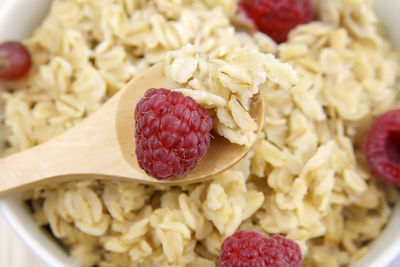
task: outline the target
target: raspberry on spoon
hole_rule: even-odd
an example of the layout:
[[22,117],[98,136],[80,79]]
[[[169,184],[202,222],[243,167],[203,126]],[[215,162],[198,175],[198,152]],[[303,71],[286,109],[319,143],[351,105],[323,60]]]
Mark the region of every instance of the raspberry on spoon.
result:
[[29,70],[31,66],[31,57],[29,52],[20,42],[11,41],[0,44],[0,79],[9,80],[15,80],[23,77]]
[[191,97],[185,97],[181,92],[174,92],[163,88],[159,89],[152,88],[147,91],[144,96],[138,103],[135,110],[135,122],[136,154],[139,166],[146,171],[147,174],[158,179],[166,179],[184,175],[198,165],[200,161],[205,155],[210,143],[210,131],[212,128],[212,120],[206,109],[193,100]]
[[298,25],[310,22],[313,18],[313,10],[311,0],[243,0],[239,5],[252,20],[257,28],[257,29],[268,35],[278,43],[285,42],[287,39],[288,33]]
[[387,112],[379,116],[372,125],[364,139],[363,147],[363,151],[366,157],[369,167],[374,174],[385,182],[398,186],[400,186],[400,109],[396,109]]
[[266,266],[275,267],[284,267],[289,266],[294,267],[298,267],[302,266],[302,256],[300,248],[298,244],[291,240],[281,236],[275,235],[270,238],[266,238],[260,233],[253,231],[238,231],[231,236],[225,239],[221,247],[221,253],[219,259],[219,267],[236,267],[247,266],[262,267]]

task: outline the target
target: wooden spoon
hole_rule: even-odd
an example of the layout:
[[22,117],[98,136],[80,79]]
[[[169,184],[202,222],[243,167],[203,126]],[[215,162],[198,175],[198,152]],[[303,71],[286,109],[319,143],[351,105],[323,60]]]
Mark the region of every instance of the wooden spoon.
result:
[[[130,81],[127,86],[116,94],[109,100],[96,112],[78,125],[62,134],[42,144],[4,158],[0,159],[0,197],[6,196],[35,187],[70,181],[89,179],[114,180],[129,182],[138,182],[148,184],[161,184],[172,185],[201,182],[230,167],[244,157],[250,148],[231,143],[226,139],[217,135],[212,140],[206,155],[198,166],[186,175],[175,179],[167,180],[158,180],[147,175],[138,165],[135,155],[134,114],[135,106],[148,88],[168,88],[161,62]],[[264,105],[262,99],[257,95],[252,103],[251,114],[258,122],[258,133],[262,129],[264,118]]]

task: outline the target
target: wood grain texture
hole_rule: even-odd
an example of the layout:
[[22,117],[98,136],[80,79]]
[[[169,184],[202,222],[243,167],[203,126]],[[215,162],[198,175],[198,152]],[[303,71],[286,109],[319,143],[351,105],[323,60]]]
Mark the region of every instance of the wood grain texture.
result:
[[[146,175],[137,165],[134,155],[134,143],[133,116],[135,104],[149,87],[167,87],[162,65],[158,64],[150,71],[140,75],[127,86],[128,90],[122,90],[108,101],[101,109],[82,123],[79,129],[74,128],[42,145],[37,146],[22,152],[0,160],[0,197],[4,197],[13,193],[30,189],[35,186],[50,184],[79,179],[103,179],[134,180],[149,184],[161,183],[159,181]],[[190,182],[199,182],[214,174],[222,171],[238,161],[247,153],[250,148],[233,144],[221,137],[216,137],[211,143],[208,153],[197,168],[179,180],[163,181],[163,183],[174,184],[180,184]],[[13,255],[14,244],[6,244],[3,237],[4,250],[8,256],[0,257],[2,261],[7,261],[8,257]],[[261,130],[263,119],[263,105],[255,105],[259,107],[253,110],[259,122],[259,131]],[[26,266],[22,262],[1,262],[0,266]],[[5,226],[3,231],[7,237],[12,232]],[[22,261],[26,258],[21,256],[14,260]]]
[[[4,158],[0,159],[0,198],[19,192],[25,191],[38,186],[43,186],[70,181],[94,179],[136,182],[147,184],[156,184],[177,185],[201,182],[211,179],[214,175],[227,169],[236,163],[247,154],[252,146],[243,146],[232,143],[225,138],[215,134],[205,156],[195,168],[185,175],[176,179],[158,180],[149,176],[138,166],[135,154],[134,113],[136,105],[149,88],[168,88],[163,69],[163,64],[159,63],[131,80],[127,85],[111,98],[94,113],[78,125],[64,133],[42,144]],[[253,99],[249,114],[256,120],[258,125],[257,134],[261,131],[264,120],[264,104],[260,96],[256,95]]]
[[[5,220],[0,211],[0,267],[45,267],[46,265],[39,260],[33,253],[21,240],[13,231],[9,224]],[[393,267],[400,266],[400,256],[395,261],[391,263],[388,267]],[[6,0],[0,0],[0,10],[2,3]],[[396,8],[391,11],[395,12]]]

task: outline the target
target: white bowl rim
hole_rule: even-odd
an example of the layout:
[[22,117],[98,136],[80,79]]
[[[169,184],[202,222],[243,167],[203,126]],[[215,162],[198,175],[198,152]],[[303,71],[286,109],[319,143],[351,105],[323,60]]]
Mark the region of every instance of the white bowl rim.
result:
[[[0,210],[13,229],[29,248],[47,265],[53,267],[67,267],[80,266],[77,260],[67,255],[63,249],[47,234],[35,223],[27,207],[19,194],[5,199],[0,200]],[[0,42],[5,40],[14,39],[19,39],[28,36],[34,27],[37,26],[48,7],[50,0],[5,0],[0,9]],[[352,266],[356,267],[382,267],[387,266],[398,256],[400,256],[400,213],[400,199],[394,208],[392,217],[383,232],[377,239],[372,242],[368,254]],[[397,14],[400,10],[400,1],[396,0],[376,0],[374,3],[377,13],[385,26],[391,40],[400,54],[400,34],[396,34],[396,28],[400,23],[400,18]],[[20,24],[21,10],[26,21]],[[4,26],[6,22],[16,27],[10,27],[6,30]],[[386,8],[381,7],[386,4]],[[399,23],[393,23],[394,20]],[[33,28],[28,31],[27,28]],[[39,12],[31,12],[35,10]]]
[[77,259],[70,257],[66,253],[50,234],[40,227],[35,223],[27,205],[23,201],[21,195],[16,195],[0,201],[0,210],[12,228],[18,236],[42,262],[51,267],[70,267],[79,266]]

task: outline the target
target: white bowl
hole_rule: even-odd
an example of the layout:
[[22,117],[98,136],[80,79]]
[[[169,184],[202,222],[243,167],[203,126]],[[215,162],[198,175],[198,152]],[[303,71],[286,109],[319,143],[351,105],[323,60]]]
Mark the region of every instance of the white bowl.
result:
[[[72,258],[68,256],[65,252],[48,233],[38,227],[32,218],[28,209],[19,196],[14,196],[6,199],[0,200],[0,209],[11,226],[20,237],[43,262],[52,267],[68,267],[79,266],[78,262]],[[31,34],[34,28],[38,26],[48,10],[51,0],[6,0],[0,10],[0,42],[5,40],[26,38]],[[394,209],[394,213],[388,225],[379,238],[373,242],[367,255],[354,265],[358,267],[383,267],[388,266],[396,257],[400,256],[400,203],[398,203]],[[383,23],[386,29],[387,35],[395,47],[400,53],[400,30],[396,29],[400,23],[400,0],[376,0],[374,6],[380,19]]]

